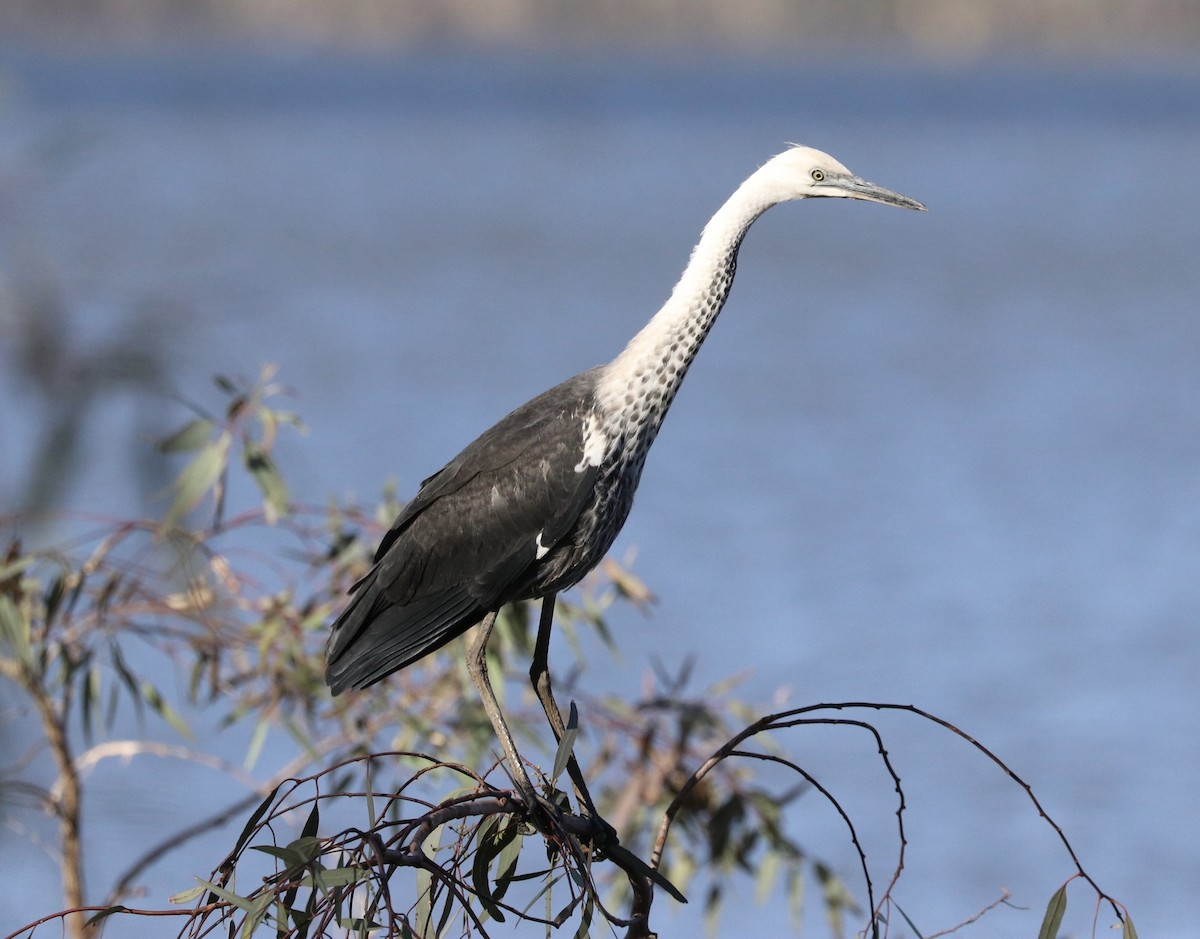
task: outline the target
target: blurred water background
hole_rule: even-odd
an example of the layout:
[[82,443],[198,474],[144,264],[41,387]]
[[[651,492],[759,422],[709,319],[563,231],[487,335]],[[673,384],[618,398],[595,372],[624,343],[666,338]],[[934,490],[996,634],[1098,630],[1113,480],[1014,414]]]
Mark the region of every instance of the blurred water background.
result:
[[[753,39],[704,28],[635,42],[555,41],[549,28],[490,37],[438,23],[413,42],[278,40],[266,18],[235,35],[176,34],[135,4],[129,17],[70,20],[72,28],[10,30],[0,50],[0,503],[105,515],[146,512],[167,478],[147,443],[186,416],[176,397],[214,402],[209,377],[278,362],[311,434],[283,444],[295,496],[316,503],[330,493],[371,496],[393,477],[402,496],[502,413],[563,377],[611,357],[665,298],[706,218],[747,174],[789,140],[825,148],[862,175],[927,202],[927,216],[829,200],[773,209],[748,236],[731,300],[655,446],[633,516],[617,546],[660,598],[649,618],[625,609],[614,619],[622,660],[597,654],[581,682],[596,692],[634,692],[654,659],[672,670],[694,655],[697,686],[745,668],[745,696],[766,702],[782,687],[792,703],[863,699],[913,703],[950,719],[989,745],[1032,785],[1102,887],[1131,906],[1143,936],[1194,936],[1200,748],[1200,315],[1200,79],[1187,4],[1165,5],[1182,17],[1123,45],[1118,4],[1077,4],[1079,28],[1026,36],[1113,34],[1093,47],[1019,41],[968,25],[938,31],[937,4],[908,3],[926,31]],[[1017,787],[959,743],[912,721],[887,722],[888,746],[907,789],[909,850],[900,901],[924,931],[955,924],[1008,889],[1031,912],[996,911],[975,934],[1033,935],[1048,897],[1073,867]],[[145,763],[143,792],[97,774],[87,807],[95,889],[106,885],[105,845],[140,840],[218,788],[189,769]],[[784,742],[856,812],[878,878],[894,865],[894,801],[868,740],[816,733]],[[0,859],[0,932],[59,905],[54,863],[10,829]],[[791,817],[801,840],[853,878],[855,860],[839,818],[814,800]],[[783,934],[787,911],[747,903],[727,912],[726,928],[755,935]],[[152,905],[209,869],[194,858],[172,858],[150,879]],[[698,929],[697,908],[658,923],[678,935]],[[986,4],[941,5],[951,21]],[[47,26],[29,4],[13,22]],[[533,18],[541,5],[495,5]],[[157,934],[126,920],[120,935]]]

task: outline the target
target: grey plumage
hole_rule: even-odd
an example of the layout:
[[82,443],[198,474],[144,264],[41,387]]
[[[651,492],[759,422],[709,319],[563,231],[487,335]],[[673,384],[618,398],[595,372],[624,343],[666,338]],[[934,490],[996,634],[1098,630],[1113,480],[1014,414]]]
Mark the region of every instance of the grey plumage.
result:
[[[380,543],[372,570],[355,587],[352,602],[335,623],[329,646],[327,679],[335,694],[348,687],[365,687],[426,655],[478,623],[487,612],[513,600],[529,599],[572,586],[603,557],[629,509],[628,501],[618,514],[603,509],[610,501],[598,465],[576,470],[583,452],[585,416],[591,412],[597,368],[563,382],[510,413],[423,484]],[[594,530],[603,523],[611,530],[608,534]]]

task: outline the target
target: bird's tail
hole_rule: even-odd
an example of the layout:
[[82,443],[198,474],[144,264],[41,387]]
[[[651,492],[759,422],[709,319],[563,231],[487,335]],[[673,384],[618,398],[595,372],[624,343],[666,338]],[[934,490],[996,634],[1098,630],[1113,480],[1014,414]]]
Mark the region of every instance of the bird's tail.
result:
[[349,688],[364,688],[430,653],[460,635],[481,620],[485,612],[465,588],[455,588],[422,597],[402,606],[391,601],[378,581],[376,568],[355,585],[350,603],[335,622],[327,646],[326,681],[334,695]]

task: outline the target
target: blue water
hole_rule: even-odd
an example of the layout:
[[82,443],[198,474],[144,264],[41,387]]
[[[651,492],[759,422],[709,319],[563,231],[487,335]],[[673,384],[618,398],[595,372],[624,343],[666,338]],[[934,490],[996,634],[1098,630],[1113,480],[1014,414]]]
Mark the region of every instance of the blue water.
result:
[[[1150,61],[1083,67],[1008,61],[949,68],[861,54],[772,58],[434,51],[376,58],[241,48],[69,54],[10,47],[0,55],[0,214],[4,270],[54,282],[75,318],[64,334],[82,352],[128,330],[165,354],[172,389],[203,399],[212,372],[255,374],[261,361],[277,361],[312,432],[284,453],[299,498],[375,493],[389,476],[406,492],[506,410],[569,374],[610,358],[665,298],[706,218],[750,170],[792,139],[829,150],[862,175],[927,202],[928,215],[832,201],[779,207],[748,236],[732,297],[656,444],[631,520],[617,546],[660,597],[652,615],[616,615],[622,662],[595,664],[582,679],[591,692],[635,692],[653,657],[673,666],[695,654],[698,685],[745,668],[744,696],[766,704],[782,685],[793,704],[858,698],[913,703],[952,720],[994,749],[1030,783],[1104,889],[1130,905],[1143,935],[1186,936],[1200,874],[1194,781],[1200,773],[1200,315],[1200,68]],[[977,935],[1033,935],[1049,895],[1073,868],[1017,787],[956,740],[912,720],[882,723],[908,796],[909,855],[899,901],[924,931],[954,925],[1008,889],[1029,912],[996,911]],[[181,413],[116,393],[101,400],[83,444],[90,470],[69,492],[70,507],[118,513],[140,505],[146,474],[128,448]],[[880,881],[895,861],[890,788],[863,739],[799,734],[782,742],[857,812]],[[146,765],[159,790],[132,806],[115,773],[98,779],[90,810],[98,843],[158,829],[196,789],[186,772]],[[46,413],[16,374],[0,382],[0,496],[15,499]],[[12,862],[17,837],[9,836],[1,929],[54,906],[53,866]],[[838,818],[814,799],[791,820],[800,840],[853,876],[854,858]],[[773,935],[787,927],[784,911],[745,903],[729,908],[728,928]],[[151,885],[151,900],[190,885],[191,866],[171,862]],[[1090,930],[1091,905],[1075,887],[1069,931]],[[660,930],[690,934],[699,910],[668,918],[662,901]]]

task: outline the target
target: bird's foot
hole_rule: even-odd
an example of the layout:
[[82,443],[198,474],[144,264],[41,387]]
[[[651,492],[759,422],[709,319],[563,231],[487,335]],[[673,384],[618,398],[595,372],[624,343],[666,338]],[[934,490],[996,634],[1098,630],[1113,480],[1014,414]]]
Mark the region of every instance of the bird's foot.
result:
[[544,836],[552,840],[561,839],[564,835],[572,837],[581,845],[589,847],[602,858],[606,849],[619,843],[619,837],[615,828],[605,820],[591,807],[578,814],[572,811],[566,794],[556,789],[545,795],[534,793],[530,795],[517,790],[511,794],[524,804],[526,821]]
[[602,858],[608,848],[619,844],[619,837],[616,829],[593,809],[577,816],[572,816],[584,829],[578,836],[582,842],[589,844]]

